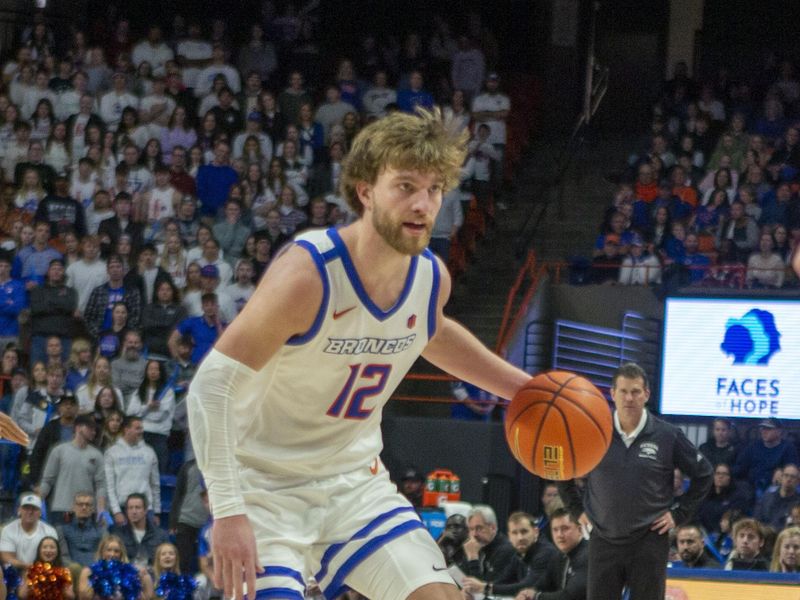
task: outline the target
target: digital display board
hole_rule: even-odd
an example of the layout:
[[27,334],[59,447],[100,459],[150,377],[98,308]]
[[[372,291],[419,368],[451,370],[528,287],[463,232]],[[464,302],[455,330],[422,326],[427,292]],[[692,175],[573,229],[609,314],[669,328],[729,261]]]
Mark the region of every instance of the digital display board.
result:
[[800,419],[800,300],[695,298],[668,298],[665,303],[660,400],[660,413],[667,415]]

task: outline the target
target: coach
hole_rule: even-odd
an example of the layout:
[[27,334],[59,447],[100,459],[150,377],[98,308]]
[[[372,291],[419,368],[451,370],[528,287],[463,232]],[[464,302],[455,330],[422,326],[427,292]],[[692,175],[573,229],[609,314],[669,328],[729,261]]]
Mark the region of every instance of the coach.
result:
[[[666,566],[669,552],[669,530],[687,521],[709,490],[713,477],[711,465],[678,428],[648,413],[645,408],[650,392],[646,374],[637,364],[629,363],[619,368],[612,379],[611,395],[616,409],[613,416],[614,428],[609,449],[599,465],[588,475],[583,501],[573,481],[560,485],[560,492],[568,508],[580,517],[581,523],[590,527],[588,600],[619,600],[624,586],[628,585],[631,600],[649,600],[665,597]],[[677,499],[673,498],[673,470],[678,467],[691,481],[689,490]]]

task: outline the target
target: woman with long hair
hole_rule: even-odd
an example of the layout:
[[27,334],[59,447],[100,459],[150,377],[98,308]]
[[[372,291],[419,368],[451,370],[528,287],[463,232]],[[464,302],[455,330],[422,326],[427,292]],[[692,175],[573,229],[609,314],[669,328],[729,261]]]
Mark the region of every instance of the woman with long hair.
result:
[[121,394],[118,393],[113,386],[104,386],[99,389],[95,398],[93,414],[98,425],[101,426],[109,417],[115,411],[123,412],[124,408],[124,402]]
[[297,206],[297,196],[293,187],[289,185],[285,185],[281,191],[279,199],[278,209],[280,213],[280,220],[281,230],[287,235],[291,236],[297,228],[303,225],[308,219],[308,215]]
[[50,99],[43,98],[38,101],[34,111],[30,118],[32,129],[30,139],[32,141],[41,141],[45,140],[50,136],[53,125],[56,120],[52,103]]
[[151,359],[146,362],[144,379],[138,389],[129,399],[127,411],[129,415],[141,416],[144,429],[144,441],[153,448],[159,461],[159,472],[166,473],[169,455],[167,441],[172,425],[175,409],[175,394],[168,380],[164,361]]
[[80,386],[75,392],[79,402],[79,411],[82,413],[90,413],[94,410],[95,400],[99,391],[103,387],[113,387],[115,394],[122,399],[122,394],[118,387],[113,385],[110,362],[108,358],[99,354],[94,360],[91,373],[86,383]]
[[44,162],[52,167],[58,175],[62,175],[66,174],[72,163],[72,154],[70,146],[67,142],[67,131],[66,124],[62,122],[56,122],[53,126],[45,145]]
[[194,178],[196,178],[199,167],[205,164],[204,149],[198,144],[196,144],[190,148],[188,153],[189,157],[189,160],[187,168],[187,172]]
[[178,232],[168,231],[166,234],[164,246],[159,260],[158,265],[171,276],[174,283],[178,288],[182,287],[185,283],[186,279],[187,258],[182,239]]
[[[129,143],[133,143],[138,148],[143,148],[147,142],[148,136],[148,130],[146,126],[140,124],[137,110],[130,106],[126,106],[122,111],[118,128],[114,139],[117,149],[124,149]],[[122,156],[116,156],[117,160],[121,160]]]
[[215,114],[209,111],[205,113],[201,121],[197,134],[197,144],[202,150],[204,155],[208,152],[212,152],[215,139],[220,130]]
[[144,345],[150,355],[171,356],[167,342],[171,333],[180,322],[187,316],[180,302],[179,293],[174,283],[168,280],[163,280],[156,283],[154,297],[154,301],[143,308],[140,326]]
[[74,600],[75,597],[71,573],[63,564],[58,540],[54,537],[46,536],[39,542],[36,553],[36,558],[22,579],[18,596],[20,600]]
[[267,164],[267,158],[263,153],[257,136],[253,135],[250,135],[246,137],[243,145],[241,158],[245,162],[247,166],[255,165],[262,169],[266,168]]
[[782,530],[778,535],[774,546],[770,568],[770,572],[789,573],[796,573],[800,572],[800,526],[795,525]]
[[156,138],[151,137],[146,142],[140,156],[139,164],[147,168],[151,173],[155,173],[156,168],[163,165],[162,158],[163,153],[160,140]]
[[65,384],[66,388],[74,391],[87,382],[91,373],[92,361],[92,352],[91,343],[84,338],[76,338],[72,344],[67,365],[67,372]]
[[123,339],[128,330],[128,322],[129,314],[127,306],[124,302],[115,302],[112,307],[111,323],[109,328],[103,330],[98,334],[97,341],[97,349],[99,354],[112,360],[118,357],[121,352]]
[[[145,569],[131,565],[124,544],[118,536],[109,533],[101,539],[95,556],[96,562],[92,565],[83,568],[80,575],[78,587],[78,600],[101,600],[121,598],[129,599],[132,595],[137,600],[149,600],[153,594],[153,588],[152,581]],[[95,591],[93,585],[103,586]]]
[[198,262],[193,261],[188,263],[186,271],[186,282],[181,292],[182,306],[185,308],[198,302],[197,297],[202,295],[201,283],[200,278],[201,268]]
[[163,129],[160,140],[162,149],[162,161],[168,165],[171,163],[171,156],[173,148],[178,145],[184,148],[191,148],[197,141],[197,135],[188,116],[186,108],[180,104],[175,107],[169,120],[167,127]]
[[100,450],[104,452],[110,447],[114,445],[121,435],[122,424],[125,416],[123,410],[111,409],[103,421],[99,438],[95,442]]
[[23,173],[22,182],[14,200],[15,206],[22,211],[23,215],[30,220],[35,213],[41,200],[45,197],[46,193],[37,170],[32,168],[27,168]]

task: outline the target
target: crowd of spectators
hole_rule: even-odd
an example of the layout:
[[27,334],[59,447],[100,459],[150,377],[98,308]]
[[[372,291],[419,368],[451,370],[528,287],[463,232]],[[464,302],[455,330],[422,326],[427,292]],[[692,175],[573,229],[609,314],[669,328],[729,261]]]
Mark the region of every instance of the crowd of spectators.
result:
[[763,74],[761,85],[732,79],[724,69],[717,76],[697,81],[689,77],[686,63],[678,63],[653,109],[650,131],[632,152],[595,242],[590,280],[597,283],[675,287],[693,285],[697,286],[776,289],[797,286],[797,279],[787,265],[800,238],[800,107],[798,103],[800,85],[793,62],[787,60]]
[[[281,246],[305,229],[343,226],[355,218],[338,191],[341,166],[360,127],[390,112],[437,108],[472,135],[460,187],[449,193],[433,231],[432,249],[444,258],[464,219],[462,206],[474,198],[487,213],[501,175],[510,102],[500,87],[497,41],[476,12],[457,24],[437,15],[423,32],[410,32],[401,43],[365,32],[353,57],[323,53],[318,35],[321,25],[314,3],[298,8],[287,2],[280,13],[249,21],[239,40],[223,18],[203,24],[197,16],[148,25],[121,18],[102,29],[63,31],[41,11],[20,28],[16,45],[2,55],[0,90],[0,407],[31,437],[28,448],[0,444],[0,495],[18,510],[0,533],[0,562],[24,574],[43,561],[69,568],[75,597],[94,598],[92,566],[99,559],[134,564],[144,599],[158,593],[159,580],[164,572],[199,574],[206,594],[212,596],[207,502],[188,436],[184,395],[198,363],[250,298],[260,278]],[[168,524],[162,484],[165,476],[176,478]]]

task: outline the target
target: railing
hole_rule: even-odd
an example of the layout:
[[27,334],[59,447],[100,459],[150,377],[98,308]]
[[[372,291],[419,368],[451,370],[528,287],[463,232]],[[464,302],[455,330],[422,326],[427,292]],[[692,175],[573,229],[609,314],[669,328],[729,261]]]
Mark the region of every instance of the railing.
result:
[[[549,261],[542,264],[547,270],[554,283],[559,284],[570,281],[565,275],[576,269],[589,275],[585,283],[594,283],[593,275],[616,274],[617,283],[624,285],[653,285],[668,279],[675,279],[678,285],[711,288],[748,289],[791,289],[797,287],[798,281],[789,267],[779,268],[766,268],[756,267],[750,268],[740,263],[717,265],[692,265],[688,266],[674,264],[663,267],[655,265],[623,265],[611,263],[569,263],[565,261]],[[621,273],[627,275],[626,270],[636,274],[635,283],[620,283],[618,280]],[[770,284],[778,274],[782,275],[782,284],[778,286]],[[599,281],[603,283],[614,283],[611,279]]]

